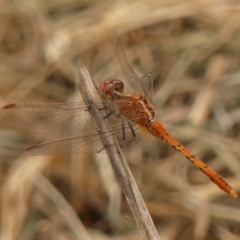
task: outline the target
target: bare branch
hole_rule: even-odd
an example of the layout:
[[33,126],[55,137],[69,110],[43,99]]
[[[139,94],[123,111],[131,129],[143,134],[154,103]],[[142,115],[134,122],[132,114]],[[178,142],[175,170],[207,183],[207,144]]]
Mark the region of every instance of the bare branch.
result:
[[86,68],[83,67],[79,69],[79,78],[78,87],[89,109],[89,111],[92,116],[99,131],[99,135],[107,153],[124,194],[132,212],[138,227],[142,235],[144,240],[160,240],[160,238],[153,223],[149,213],[144,202],[133,177],[126,160],[119,145],[117,144],[117,140],[114,135],[105,134],[103,130],[107,127],[107,122],[102,117],[94,103],[93,98],[96,99],[96,95],[98,95],[97,89],[94,88],[94,84]]

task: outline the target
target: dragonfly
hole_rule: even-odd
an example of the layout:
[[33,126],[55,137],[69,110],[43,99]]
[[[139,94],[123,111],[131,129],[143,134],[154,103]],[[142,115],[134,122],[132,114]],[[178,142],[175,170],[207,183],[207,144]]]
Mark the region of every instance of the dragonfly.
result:
[[[136,150],[142,148],[148,141],[149,137],[153,136],[164,141],[169,144],[184,156],[207,176],[221,189],[234,198],[239,197],[234,189],[217,173],[174,138],[163,126],[160,122],[155,119],[155,114],[152,101],[152,91],[153,81],[151,73],[147,73],[140,79],[133,69],[128,59],[121,40],[117,40],[117,52],[120,65],[123,72],[129,84],[134,91],[133,93],[124,93],[124,83],[120,80],[116,79],[106,80],[99,85],[98,92],[103,100],[94,102],[102,114],[103,119],[110,122],[109,127],[102,129],[106,134],[110,134],[114,133],[118,140],[120,145],[123,150]],[[0,123],[14,128],[39,134],[45,134],[58,137],[58,139],[50,142],[33,145],[22,152],[19,156],[26,156],[45,155],[61,153],[86,153],[94,151],[99,152],[103,152],[105,147],[101,143],[98,130],[94,130],[94,124],[89,116],[87,103],[79,101],[72,103],[42,104],[8,104],[0,109]],[[83,131],[83,124],[85,127]]]

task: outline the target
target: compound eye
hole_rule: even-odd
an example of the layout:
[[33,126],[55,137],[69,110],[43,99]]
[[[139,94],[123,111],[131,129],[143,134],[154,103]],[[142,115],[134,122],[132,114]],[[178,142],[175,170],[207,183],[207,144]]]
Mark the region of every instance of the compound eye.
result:
[[107,81],[109,80],[105,81],[101,84],[99,88],[101,92],[104,97],[111,97],[111,95],[114,89],[114,85],[113,85],[112,81]]
[[114,90],[119,92],[122,93],[123,93],[124,89],[124,85],[122,81],[117,79],[113,79],[112,82],[114,86]]
[[115,91],[122,93],[123,93],[124,87],[124,85],[122,81],[115,79],[114,79],[110,81],[108,80],[104,81],[100,86],[99,88],[103,97],[109,98],[113,97],[114,90]]

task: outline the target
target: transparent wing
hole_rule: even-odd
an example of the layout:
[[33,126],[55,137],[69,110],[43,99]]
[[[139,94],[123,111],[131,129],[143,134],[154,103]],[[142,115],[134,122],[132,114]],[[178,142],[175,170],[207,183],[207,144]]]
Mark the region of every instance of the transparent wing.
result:
[[[23,156],[44,155],[60,153],[77,153],[100,152],[104,152],[104,148],[99,137],[99,131],[93,131],[95,126],[89,114],[87,106],[82,102],[77,102],[73,103],[53,104],[10,104],[0,109],[0,123],[16,129],[39,134],[45,134],[58,136],[58,140],[61,137],[69,137],[64,139],[36,145],[25,150],[22,154]],[[142,132],[138,125],[132,124],[132,128],[127,124],[123,126],[118,111],[105,119],[111,123],[111,125],[103,131],[110,134],[114,133],[118,140],[124,151],[142,149],[145,145],[146,147],[147,139],[150,135]],[[99,103],[97,105],[101,113],[101,109],[105,109],[102,114],[103,120],[106,115],[106,112],[116,112],[116,107],[115,103],[108,105],[107,110],[105,105]]]
[[[64,139],[47,143],[39,144],[33,146],[28,148],[19,155],[22,156],[27,156],[46,155],[66,153],[73,153],[77,154],[94,152],[101,153],[105,152],[105,149],[100,139],[99,135],[99,131],[93,131],[77,137]],[[110,134],[114,133],[118,140],[115,144],[119,144],[124,151],[137,150],[147,146],[148,139],[151,135],[143,132],[137,125],[133,125],[131,129],[134,129],[134,134],[136,134],[137,138],[134,137],[132,131],[129,126],[123,129],[121,124],[117,124],[103,130],[105,134]],[[123,130],[125,133],[125,138],[123,141]]]
[[146,90],[147,98],[152,105],[153,106],[152,98],[153,94],[153,81],[152,74],[150,73],[148,73],[144,75],[140,80],[140,81],[142,84],[145,90]]
[[[0,109],[0,124],[24,131],[31,132],[39,134],[43,134],[59,136],[72,136],[79,135],[79,129],[82,129],[83,123],[88,121],[89,112],[87,107],[84,102],[73,102],[75,103],[40,104],[10,104],[5,106]],[[103,103],[98,103],[99,109],[103,108]]]
[[[10,127],[29,132],[65,137],[68,138],[48,143],[40,144],[29,148],[24,151],[23,155],[35,155],[59,153],[67,153],[71,152],[76,153],[82,153],[103,150],[98,131],[92,131],[95,127],[91,118],[87,107],[84,102],[77,102],[73,103],[51,104],[10,104],[0,109],[0,124],[10,126]],[[110,114],[111,117],[107,117],[106,120],[111,122],[111,127],[103,130],[109,133],[115,133],[123,150],[132,150],[141,148],[145,146],[149,135],[143,133],[136,124],[122,126],[123,125],[117,116],[121,115],[119,114]],[[134,90],[145,95],[151,103],[152,91],[152,74],[145,74],[140,81],[130,65],[124,50],[121,40],[118,40],[118,55],[121,67],[127,79]],[[115,112],[118,108],[115,103],[110,103],[107,107],[104,103],[95,103],[99,110],[103,109],[102,114],[103,120],[106,116],[106,112]],[[84,127],[85,123],[90,126],[91,132],[88,132]]]
[[134,71],[129,62],[126,54],[121,40],[119,39],[118,38],[117,45],[117,50],[119,62],[123,72],[132,89],[134,89],[136,93],[140,93],[147,97],[150,102],[152,103],[152,75],[149,73],[143,76],[144,77],[140,80],[136,73]]

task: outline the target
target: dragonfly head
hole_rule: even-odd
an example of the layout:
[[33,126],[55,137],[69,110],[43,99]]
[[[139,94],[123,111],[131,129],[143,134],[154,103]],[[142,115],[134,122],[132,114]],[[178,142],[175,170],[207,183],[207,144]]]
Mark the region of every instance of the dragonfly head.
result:
[[117,93],[115,92],[123,93],[124,89],[124,85],[122,81],[117,79],[112,79],[114,80],[107,80],[102,83],[101,83],[99,88],[103,98],[114,98],[114,92]]

